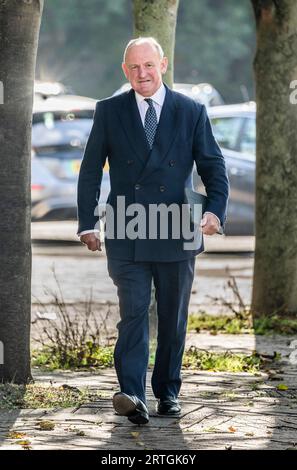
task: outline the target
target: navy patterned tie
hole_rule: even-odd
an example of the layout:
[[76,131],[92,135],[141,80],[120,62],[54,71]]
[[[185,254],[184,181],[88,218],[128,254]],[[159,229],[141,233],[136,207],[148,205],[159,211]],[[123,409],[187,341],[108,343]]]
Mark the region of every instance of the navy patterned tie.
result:
[[153,101],[150,97],[144,100],[148,103],[149,107],[146,112],[144,126],[145,131],[148,142],[151,149],[152,149],[155,135],[158,124],[157,116],[156,111],[153,105]]

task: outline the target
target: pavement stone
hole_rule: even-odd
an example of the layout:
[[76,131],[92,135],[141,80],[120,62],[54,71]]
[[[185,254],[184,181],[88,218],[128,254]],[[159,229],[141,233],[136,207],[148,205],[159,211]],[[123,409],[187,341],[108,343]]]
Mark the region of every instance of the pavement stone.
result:
[[[15,440],[7,437],[9,431],[20,431],[25,433],[32,449],[93,450],[164,450],[257,449],[282,450],[297,447],[297,368],[290,360],[292,337],[255,337],[251,335],[228,335],[190,334],[187,339],[187,347],[193,345],[210,350],[228,350],[250,352],[257,348],[262,354],[272,355],[276,350],[282,354],[282,359],[277,363],[276,370],[262,372],[255,375],[248,373],[229,373],[192,370],[183,370],[183,383],[180,396],[182,407],[182,414],[180,418],[166,418],[157,416],[155,410],[155,400],[150,388],[150,380],[152,371],[148,369],[147,384],[147,393],[150,421],[148,425],[139,427],[132,424],[124,417],[116,416],[112,407],[112,395],[118,388],[115,371],[111,369],[93,372],[85,371],[78,372],[64,371],[45,372],[37,369],[33,370],[35,382],[57,385],[65,384],[79,388],[87,387],[100,393],[100,398],[95,402],[74,408],[62,409],[44,409],[0,410],[0,450],[24,449]],[[37,424],[44,419],[54,421],[56,427],[51,431],[40,431]],[[283,391],[276,387],[281,383],[287,384],[288,389]]]

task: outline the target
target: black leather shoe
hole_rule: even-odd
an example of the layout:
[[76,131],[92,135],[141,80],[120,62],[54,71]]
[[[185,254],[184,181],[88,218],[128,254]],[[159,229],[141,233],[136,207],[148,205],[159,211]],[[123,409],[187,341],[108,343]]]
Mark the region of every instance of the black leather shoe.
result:
[[147,424],[149,421],[149,415],[148,410],[146,406],[138,397],[126,394],[122,392],[117,392],[113,397],[113,405],[115,410],[118,415],[123,416],[127,416],[129,421],[135,424]]
[[158,415],[169,416],[179,416],[181,412],[181,407],[179,403],[178,399],[169,397],[171,398],[161,399],[159,399],[157,405],[157,413]]

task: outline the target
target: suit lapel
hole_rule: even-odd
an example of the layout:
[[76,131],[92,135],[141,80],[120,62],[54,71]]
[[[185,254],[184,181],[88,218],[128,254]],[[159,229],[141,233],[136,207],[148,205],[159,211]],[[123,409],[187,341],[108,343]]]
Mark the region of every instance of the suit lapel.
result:
[[136,102],[134,90],[132,88],[124,97],[120,111],[119,115],[121,123],[124,129],[131,146],[136,154],[143,164],[146,162],[150,149],[145,133],[144,129]]
[[166,85],[166,94],[161,113],[158,125],[152,150],[140,175],[139,182],[145,178],[160,167],[174,141],[178,131],[180,119],[180,113],[178,113],[178,107],[173,92]]
[[178,113],[178,107],[173,93],[165,84],[166,90],[166,94],[161,113],[156,133],[153,147],[151,151],[146,137],[144,129],[136,102],[134,90],[131,89],[127,94],[123,96],[122,104],[119,111],[120,120],[132,148],[144,166],[139,178],[139,181],[145,178],[160,167],[174,141],[178,131],[180,119],[180,113]]

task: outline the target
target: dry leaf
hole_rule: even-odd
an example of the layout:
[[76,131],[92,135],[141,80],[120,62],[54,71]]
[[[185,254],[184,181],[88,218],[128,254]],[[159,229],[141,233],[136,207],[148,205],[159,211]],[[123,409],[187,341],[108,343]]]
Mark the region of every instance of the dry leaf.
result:
[[22,446],[30,446],[31,442],[28,440],[20,440],[15,442],[17,443],[15,444],[18,444]]
[[7,434],[7,436],[8,438],[13,439],[20,439],[26,436],[26,434],[21,432],[16,431],[12,431]]
[[231,425],[228,429],[229,432],[233,433],[237,431],[237,429],[232,426]]
[[279,390],[285,391],[288,390],[288,386],[282,383],[278,385],[277,388]]
[[42,421],[38,423],[39,427],[39,429],[45,431],[49,431],[54,430],[55,426],[55,423],[53,421],[49,421],[50,420],[46,421]]

